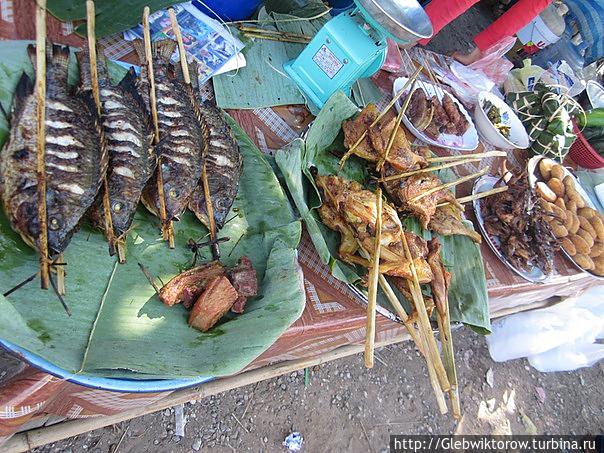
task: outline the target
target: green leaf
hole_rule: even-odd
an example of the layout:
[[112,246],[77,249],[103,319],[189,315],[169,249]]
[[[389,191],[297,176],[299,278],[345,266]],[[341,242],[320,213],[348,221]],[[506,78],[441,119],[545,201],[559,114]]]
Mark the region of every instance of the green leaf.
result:
[[[239,371],[270,346],[301,314],[305,300],[295,249],[300,239],[301,227],[269,163],[237,123],[227,117],[240,146],[244,162],[244,170],[235,202],[228,221],[220,235],[230,237],[231,241],[221,244],[222,261],[228,266],[234,265],[240,256],[247,255],[252,261],[260,283],[260,296],[248,302],[244,315],[225,318],[218,327],[205,334],[187,326],[187,311],[181,306],[169,308],[160,302],[138,267],[137,262],[144,264],[152,274],[165,282],[192,263],[192,255],[186,246],[188,240],[204,237],[208,231],[188,212],[175,225],[175,249],[170,250],[160,237],[158,220],[141,208],[137,213],[127,243],[127,263],[116,267],[114,258],[108,256],[104,235],[85,226],[75,235],[66,251],[67,291],[65,298],[72,311],[72,317],[67,317],[53,292],[39,290],[39,281],[33,281],[6,298],[0,296],[0,334],[2,338],[24,348],[69,371],[107,377],[150,378],[174,378],[207,375],[222,376]],[[28,247],[11,228],[5,214],[0,212],[0,295],[38,271],[37,253]],[[16,80],[28,65],[23,61],[26,42],[19,45],[2,42],[0,46],[0,66],[3,72],[0,81],[1,103],[9,105]],[[198,262],[210,259],[209,250],[204,250]],[[16,71],[7,71],[12,66],[10,58],[14,58]],[[4,125],[0,131],[5,137],[7,132]]]

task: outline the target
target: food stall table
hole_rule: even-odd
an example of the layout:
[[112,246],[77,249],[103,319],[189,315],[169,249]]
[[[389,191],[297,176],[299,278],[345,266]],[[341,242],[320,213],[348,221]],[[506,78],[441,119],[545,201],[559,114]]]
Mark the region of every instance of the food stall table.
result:
[[[277,341],[242,372],[234,376],[217,379],[199,386],[171,392],[157,393],[121,393],[86,387],[62,380],[30,365],[0,384],[0,453],[21,451],[186,402],[361,352],[365,335],[365,309],[356,293],[331,275],[316,253],[308,235],[304,234],[299,249],[299,260],[303,270],[307,304],[302,316]],[[483,242],[481,249],[485,265],[491,318],[547,304],[554,298],[572,295],[599,283],[596,279],[579,271],[561,257],[556,258],[556,276],[545,284],[531,284],[512,273]],[[264,153],[270,155],[303,132],[311,117],[302,105],[229,112]],[[383,316],[378,316],[376,347],[404,341],[408,338],[403,326]],[[24,28],[18,32],[13,21],[12,32],[6,33],[7,25],[0,22],[0,37],[14,39],[31,38],[32,30]],[[77,43],[63,34],[71,31],[67,28],[52,22],[49,27],[58,42]],[[127,55],[129,49],[122,43],[111,43],[107,47],[115,57]],[[460,196],[469,193],[468,185],[460,187]],[[447,154],[447,150],[433,149],[436,154]],[[28,22],[17,14],[14,20]],[[470,173],[472,167],[461,170]]]

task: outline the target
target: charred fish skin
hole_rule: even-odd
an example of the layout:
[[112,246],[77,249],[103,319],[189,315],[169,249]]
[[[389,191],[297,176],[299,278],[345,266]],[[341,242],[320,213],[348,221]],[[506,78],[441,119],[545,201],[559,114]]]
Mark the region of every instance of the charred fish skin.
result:
[[[132,223],[143,189],[155,171],[157,160],[152,143],[152,133],[147,109],[136,87],[136,74],[132,68],[117,86],[113,86],[108,75],[106,58],[100,57],[98,67],[99,95],[101,103],[101,115],[106,146],[109,156],[109,168],[107,174],[107,180],[109,191],[109,203],[113,228],[117,238],[126,234]],[[81,90],[86,91],[91,90],[90,79],[90,66],[89,55],[85,50],[77,53],[80,70]],[[92,209],[91,218],[94,224],[102,228],[104,227],[104,211],[100,194]]]
[[[107,155],[104,147],[99,120],[89,97],[71,95],[67,82],[67,71],[69,56],[69,48],[50,44],[47,50],[47,92],[45,125],[46,133],[46,194],[49,248],[51,255],[62,253],[67,246],[81,219],[92,204],[101,184],[107,165]],[[33,84],[25,74],[19,83],[15,98],[11,131],[7,142],[0,156],[3,204],[13,227],[29,245],[36,246],[40,230],[37,208],[38,204],[35,190],[37,179],[35,174],[36,164],[36,101],[33,91]],[[28,51],[30,57],[35,63],[35,46],[29,45]]]
[[[182,80],[178,78],[170,59],[177,43],[171,40],[162,40],[154,43],[154,72],[160,140],[156,147],[156,153],[160,156],[167,216],[167,220],[178,220],[186,208],[190,197],[198,182],[201,175],[203,137],[186,88]],[[157,173],[144,190],[142,198],[143,203],[153,214],[158,215],[159,209],[159,194],[157,190]],[[136,45],[140,60],[144,62],[144,54],[140,49],[140,45]]]
[[[238,191],[239,180],[243,170],[243,162],[238,143],[224,117],[222,112],[214,105],[206,101],[200,107],[200,121],[206,145],[203,156],[216,226],[219,230],[223,227]],[[189,208],[199,219],[205,225],[209,228],[209,223],[205,193],[201,180],[199,185],[194,192],[189,203]]]

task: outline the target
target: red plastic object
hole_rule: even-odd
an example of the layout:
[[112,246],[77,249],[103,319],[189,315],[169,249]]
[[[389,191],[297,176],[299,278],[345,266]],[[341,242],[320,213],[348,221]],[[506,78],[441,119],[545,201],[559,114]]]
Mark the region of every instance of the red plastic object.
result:
[[580,166],[589,169],[593,169],[604,168],[604,158],[592,147],[578,128],[575,122],[574,125],[574,131],[577,137],[576,141],[570,146],[569,154],[572,160]]

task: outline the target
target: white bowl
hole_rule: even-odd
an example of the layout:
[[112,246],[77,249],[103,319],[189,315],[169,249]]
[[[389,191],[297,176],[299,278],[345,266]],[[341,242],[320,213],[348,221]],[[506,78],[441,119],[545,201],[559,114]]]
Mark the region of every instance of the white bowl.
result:
[[[485,91],[478,93],[478,101],[475,108],[474,114],[476,127],[483,137],[492,145],[501,149],[525,149],[529,147],[529,138],[525,128],[522,123],[512,109],[501,99],[492,93]],[[509,139],[503,136],[491,122],[483,108],[483,104],[487,100],[500,109],[502,117],[502,122],[510,126],[510,132]]]

